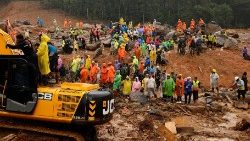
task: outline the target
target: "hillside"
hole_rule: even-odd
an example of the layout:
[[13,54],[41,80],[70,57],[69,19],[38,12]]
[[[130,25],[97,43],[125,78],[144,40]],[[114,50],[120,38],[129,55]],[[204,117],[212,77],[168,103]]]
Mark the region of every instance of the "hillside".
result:
[[[18,20],[27,20],[31,22],[33,24],[35,24],[38,16],[44,20],[46,25],[51,25],[53,19],[56,19],[59,25],[62,25],[65,18],[68,18],[66,13],[60,10],[51,9],[49,10],[44,9],[41,5],[39,1],[11,1],[7,6],[3,6],[0,10],[0,20],[9,18],[11,21]],[[73,23],[74,22],[78,19],[71,17],[69,18],[71,19]]]

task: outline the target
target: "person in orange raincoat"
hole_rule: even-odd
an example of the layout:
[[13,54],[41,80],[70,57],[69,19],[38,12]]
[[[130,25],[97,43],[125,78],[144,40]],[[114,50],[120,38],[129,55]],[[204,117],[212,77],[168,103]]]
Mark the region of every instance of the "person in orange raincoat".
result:
[[72,23],[70,19],[68,21],[68,25],[71,29],[72,26]]
[[178,20],[176,30],[179,31],[182,29],[182,22],[179,18]]
[[96,83],[97,79],[97,76],[99,69],[94,61],[93,60],[92,65],[90,69],[90,79],[91,83]]
[[116,75],[115,69],[111,62],[109,62],[108,65],[108,81],[106,81],[110,84],[114,84],[113,83],[115,77],[115,73]]
[[185,32],[187,28],[187,26],[185,22],[182,23],[182,28],[183,32]]
[[190,29],[194,30],[195,28],[195,22],[193,18],[190,23]]
[[147,36],[146,41],[147,44],[150,44],[152,40],[151,36]]
[[177,97],[177,103],[181,103],[181,99],[184,94],[184,81],[181,74],[179,74],[177,79],[176,82],[176,89],[175,87],[176,92],[175,90]]
[[125,58],[127,53],[125,49],[125,45],[123,43],[120,48],[118,50],[118,59],[121,63]]
[[106,63],[104,63],[102,64],[101,73],[101,82],[104,86],[107,82],[108,78],[108,69]]
[[199,20],[199,26],[204,26],[205,24],[205,23],[201,17]]
[[66,18],[64,21],[64,28],[67,28],[68,26],[68,22]]
[[86,83],[88,79],[89,72],[88,71],[85,67],[82,67],[80,74],[80,79],[81,83]]
[[145,67],[144,63],[145,62],[141,61],[139,67],[139,71],[142,75],[143,74]]
[[80,21],[79,24],[79,25],[82,30],[83,26],[83,21]]
[[138,60],[140,59],[141,53],[141,47],[140,49],[139,45],[137,45],[134,50],[135,55]]

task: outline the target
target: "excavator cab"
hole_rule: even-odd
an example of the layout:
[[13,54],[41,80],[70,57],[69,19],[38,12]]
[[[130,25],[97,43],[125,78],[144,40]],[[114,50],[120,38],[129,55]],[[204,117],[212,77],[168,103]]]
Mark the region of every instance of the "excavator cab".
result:
[[35,81],[34,74],[36,74],[36,71],[30,65],[26,60],[19,56],[9,56],[4,55],[0,56],[0,67],[1,65],[0,74],[0,96],[1,108],[7,111],[15,112],[28,113],[32,113],[32,112],[35,108],[38,99],[37,88],[37,81]]

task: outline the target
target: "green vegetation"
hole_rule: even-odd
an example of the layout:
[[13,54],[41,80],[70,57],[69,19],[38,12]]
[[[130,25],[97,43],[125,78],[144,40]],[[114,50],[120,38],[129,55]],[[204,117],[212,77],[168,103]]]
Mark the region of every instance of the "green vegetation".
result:
[[[167,23],[172,25],[176,24],[179,17],[189,23],[192,18],[197,19],[201,17],[207,22],[211,21],[215,21],[224,27],[250,27],[250,0],[41,0],[41,1],[45,8],[58,8],[63,10],[67,12],[68,14],[86,19],[93,20],[116,21],[122,16],[127,20],[131,20],[135,22],[143,22],[153,21],[154,18],[163,23]],[[9,0],[1,0],[1,2],[11,1]]]

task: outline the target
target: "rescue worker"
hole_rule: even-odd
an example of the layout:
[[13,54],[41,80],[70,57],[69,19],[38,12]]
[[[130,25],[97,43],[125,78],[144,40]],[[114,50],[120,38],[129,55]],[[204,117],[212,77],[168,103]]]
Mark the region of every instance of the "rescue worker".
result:
[[[29,64],[29,69],[34,71],[35,72],[31,74],[32,76],[30,82],[33,82],[31,87],[34,88],[36,88],[38,83],[38,78],[39,74],[38,67],[38,59],[37,55],[34,50],[30,41],[24,38],[22,34],[18,34],[16,37],[16,45],[12,45],[8,44],[6,46],[12,49],[20,49],[24,53],[24,57],[25,59]],[[41,48],[40,49],[41,51]]]
[[156,84],[155,80],[151,74],[149,79],[148,79],[146,84],[149,97],[151,98],[155,97],[153,98],[157,98],[157,96],[155,92],[156,90]]
[[129,77],[130,76],[126,76],[126,79],[122,81],[124,82],[122,82],[123,86],[122,91],[123,95],[127,96],[130,95],[132,86],[132,83]]
[[143,92],[145,96],[149,96],[148,95],[147,83],[149,79],[149,74],[146,74],[145,78],[142,80],[142,86]]
[[125,44],[121,44],[120,48],[118,50],[118,60],[121,62],[123,62],[125,58],[127,53],[125,49]]
[[93,60],[92,63],[90,70],[90,74],[88,75],[90,75],[90,79],[91,83],[95,84],[97,81],[97,76],[99,69],[97,65]]
[[187,26],[185,22],[183,22],[182,25],[182,31],[185,32],[186,32],[187,28]]
[[185,104],[190,104],[191,100],[192,92],[192,86],[193,84],[191,80],[191,77],[187,77],[187,79],[184,83],[185,91]]
[[199,26],[201,27],[205,25],[205,23],[201,17],[199,20]]
[[147,48],[148,48],[146,43],[144,41],[141,45],[141,51],[142,57],[146,57],[147,55]]
[[164,91],[163,98],[166,98],[171,100],[172,103],[173,101],[173,96],[175,88],[175,84],[174,80],[170,77],[170,74],[167,74],[167,78],[168,79],[164,80],[164,84],[163,85]]
[[193,32],[195,28],[195,20],[193,18],[190,23],[190,28]]
[[70,68],[71,72],[70,70],[71,75],[71,79],[72,77],[71,81],[74,82],[77,80],[78,72],[78,71],[80,67],[80,57],[76,56],[78,57],[74,57],[72,62],[70,66],[71,70]]
[[90,70],[91,64],[91,60],[90,55],[87,55],[87,57],[85,61],[85,68],[89,70]]
[[64,28],[67,28],[68,26],[68,22],[66,18],[65,17],[64,24]]
[[181,31],[182,30],[182,26],[183,26],[182,22],[179,18],[177,24],[176,28],[177,32]]
[[136,46],[134,50],[135,55],[137,59],[140,59],[141,53],[141,48],[138,46]]
[[[113,84],[116,72],[114,67],[110,61],[108,64],[108,80],[107,81],[110,86],[112,86],[112,84]],[[119,73],[120,75],[120,70]]]
[[140,92],[141,88],[141,83],[138,77],[135,77],[135,81],[133,83],[132,88],[132,92],[136,93],[139,92]]
[[195,104],[198,99],[198,95],[200,86],[200,82],[197,77],[194,77],[193,84],[192,83],[193,96],[193,100]]
[[86,83],[88,79],[89,75],[89,71],[84,67],[82,67],[80,74],[80,82],[82,83]]
[[118,95],[119,93],[119,92],[121,85],[121,79],[122,81],[119,69],[116,73],[116,74],[113,85],[113,90],[115,95]]
[[181,103],[182,101],[182,97],[184,94],[184,81],[182,77],[182,74],[179,74],[176,81],[176,89],[175,87],[176,92],[175,90],[177,97],[177,103]]
[[210,75],[210,83],[212,88],[212,92],[215,92],[214,89],[218,90],[217,91],[217,93],[219,93],[219,89],[218,84],[219,75],[217,73],[215,69],[213,69],[211,74]]
[[46,81],[48,75],[51,71],[49,65],[49,61],[48,48],[48,44],[47,44],[50,40],[50,39],[47,35],[43,34],[41,35],[40,36],[40,46],[39,46],[37,51],[38,61],[38,65],[40,72],[42,76],[42,80],[45,85],[46,85],[47,81],[46,83],[47,79]]
[[248,83],[247,72],[244,72],[242,76],[242,80],[244,81],[245,91],[245,95],[247,93],[248,89]]
[[156,48],[153,48],[150,52],[150,57],[151,65],[155,65],[156,63]]
[[108,79],[108,71],[106,63],[104,63],[102,64],[101,73],[101,84],[104,86],[106,86]]
[[241,95],[242,97],[243,104],[245,101],[245,90],[244,81],[239,78],[240,77],[235,77],[235,81],[234,85],[236,86],[238,90],[237,89],[238,96],[238,100],[241,100]]

